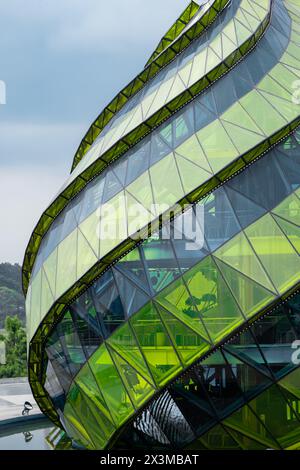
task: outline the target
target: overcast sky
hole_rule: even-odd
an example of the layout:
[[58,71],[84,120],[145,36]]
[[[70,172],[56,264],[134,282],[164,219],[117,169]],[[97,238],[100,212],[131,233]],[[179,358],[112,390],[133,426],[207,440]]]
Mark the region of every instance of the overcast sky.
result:
[[0,0],[0,80],[6,83],[6,105],[0,103],[0,261],[22,262],[25,248],[31,233],[39,217],[68,175],[74,154],[83,136],[91,123],[111,99],[141,70],[163,34],[188,4],[187,0]]

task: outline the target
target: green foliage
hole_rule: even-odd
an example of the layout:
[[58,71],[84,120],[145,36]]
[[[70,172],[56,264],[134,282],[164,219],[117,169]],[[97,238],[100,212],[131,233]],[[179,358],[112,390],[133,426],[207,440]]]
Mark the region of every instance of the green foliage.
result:
[[0,336],[0,340],[4,341],[6,349],[6,365],[0,365],[0,378],[5,377],[19,377],[27,375],[26,346],[26,334],[21,322],[17,316],[7,316],[5,322],[5,333]]
[[7,316],[17,315],[19,317],[23,324],[25,324],[25,303],[21,285],[21,268],[18,264],[2,263],[0,265],[0,328],[4,327],[5,320]]

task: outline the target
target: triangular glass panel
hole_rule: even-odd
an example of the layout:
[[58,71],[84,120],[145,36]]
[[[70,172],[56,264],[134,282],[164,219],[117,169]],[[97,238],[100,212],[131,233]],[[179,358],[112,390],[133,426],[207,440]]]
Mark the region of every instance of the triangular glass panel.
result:
[[227,351],[223,350],[224,356],[229,364],[235,369],[237,376],[238,383],[240,388],[244,394],[247,401],[256,394],[262,391],[272,385],[273,383],[270,378],[263,374],[257,369],[249,364],[237,359],[237,357],[232,355]]
[[123,357],[119,356],[113,349],[109,348],[111,356],[116,365],[120,375],[134,404],[137,408],[141,406],[144,402],[152,396],[155,390],[129,363],[125,361]]
[[280,227],[287,237],[297,252],[300,254],[300,227],[295,225],[294,224],[275,216],[275,220],[276,220]]
[[154,385],[154,383],[147,365],[141,352],[138,345],[134,335],[130,327],[129,323],[126,323],[121,326],[118,329],[115,333],[108,338],[107,343],[121,356],[136,370],[151,384]]
[[175,154],[175,156],[179,171],[180,176],[185,194],[187,194],[191,192],[202,184],[206,181],[211,177],[211,173],[210,173],[191,162],[180,156]]
[[252,439],[248,436],[244,435],[241,433],[231,428],[224,426],[226,430],[234,439],[239,445],[242,450],[266,450],[266,445]]
[[137,311],[146,303],[149,301],[149,296],[145,292],[140,289],[134,284],[131,282],[117,270],[114,267],[113,270],[117,286],[127,316],[130,316]]
[[210,335],[215,343],[219,341],[232,332],[245,321],[239,308],[235,300],[229,290],[219,270],[211,257],[207,257],[183,276],[187,285],[188,290],[194,302],[197,306],[197,313],[203,321]]
[[97,256],[88,242],[82,233],[80,229],[78,229],[78,233],[77,254],[77,279],[81,278],[98,260]]
[[[300,257],[269,213],[260,219],[245,230],[245,232],[249,239],[261,262],[275,286],[280,293],[285,291],[299,281],[300,267]],[[268,250],[265,249],[267,243]]]
[[159,134],[155,133],[154,133],[151,138],[151,148],[150,161],[150,165],[152,165],[156,162],[160,160],[166,155],[167,155],[171,152],[171,148],[166,144],[164,140],[159,137]]
[[145,171],[145,173],[141,175],[127,187],[127,192],[132,195],[135,200],[136,198],[136,204],[140,203],[146,210],[153,214],[155,214],[153,193],[150,181],[149,173]]
[[194,299],[188,290],[181,277],[177,280],[164,290],[160,294],[156,296],[155,300],[163,306],[168,311],[169,311],[180,320],[197,333],[208,342],[210,342],[207,331],[204,326],[200,317],[200,315],[197,309],[197,305],[198,299]]
[[145,291],[146,294],[151,295],[151,293],[148,281],[145,270],[144,264],[141,259],[139,248],[137,247],[129,253],[124,257],[120,259],[118,263],[115,265],[115,269],[121,272],[123,276],[127,277],[129,279],[141,289]]
[[[236,131],[232,136],[230,132],[230,134],[234,140],[235,133],[238,132],[238,129],[242,128],[245,130],[251,131],[262,136],[264,136],[262,131],[256,124],[243,107],[238,103],[233,106],[222,115],[222,120],[237,127]],[[231,131],[230,127],[229,131]]]
[[130,321],[140,346],[157,384],[161,386],[168,382],[182,370],[182,367],[168,335],[156,310],[153,304],[149,303],[139,311]]
[[[103,411],[99,409],[86,393],[82,393],[83,400],[85,401],[88,409],[93,418],[89,422],[93,427],[93,438],[96,443],[98,448],[103,449],[107,444],[107,442],[112,436],[115,431],[115,427],[112,423],[103,412]],[[86,415],[85,419],[90,419]]]
[[126,185],[128,185],[147,170],[149,166],[150,142],[150,140],[144,144],[144,145],[137,149],[129,156],[128,163],[126,181]]
[[[88,242],[90,249],[92,248],[95,257],[98,258],[99,256],[99,244],[100,234],[98,228],[100,221],[100,212],[95,211],[81,223],[77,231],[82,234]],[[83,244],[82,239],[81,242]]]
[[[224,350],[227,351],[244,363],[247,364],[256,369],[262,374],[263,374],[270,378],[272,377],[271,371],[261,350],[257,344],[257,341],[254,337],[251,332],[253,330],[246,330],[239,335],[235,338],[231,340],[224,346]],[[258,327],[259,329],[259,322]]]
[[222,451],[231,450],[237,450],[240,448],[239,445],[220,423],[199,438],[200,442],[209,450],[224,450]]
[[278,382],[279,386],[286,390],[295,396],[299,401],[300,399],[300,369],[298,366],[298,368],[286,376]]
[[45,272],[43,268],[42,268],[41,289],[41,311],[43,314],[47,313],[49,309],[52,305],[54,302],[54,297],[52,292]]
[[271,292],[276,293],[276,291],[270,280],[267,276],[253,249],[243,232],[241,232],[215,252],[214,256],[256,282],[260,284]]
[[257,417],[249,407],[246,405],[236,412],[232,414],[227,418],[223,422],[224,425],[230,429],[232,429],[259,442],[264,445],[268,448],[278,449],[279,447],[277,443],[266,429],[263,424]]
[[120,182],[117,178],[112,171],[109,171],[106,176],[102,203],[104,203],[111,199],[114,196],[123,189],[123,188]]
[[293,194],[292,194],[278,205],[278,206],[274,208],[272,212],[283,219],[287,220],[293,224],[300,226],[300,199]]
[[188,139],[176,149],[176,154],[181,156],[190,161],[196,165],[210,173],[212,172],[201,146],[196,136],[197,135],[193,135]]
[[181,359],[185,366],[186,365],[191,364],[194,360],[202,355],[209,350],[210,346],[202,337],[188,327],[169,312],[157,304],[158,309],[161,317]]
[[256,145],[261,142],[263,138],[262,134],[258,134],[238,126],[222,120],[223,125],[230,136],[234,144],[241,154],[242,154],[251,149]]
[[252,222],[256,220],[264,214],[266,210],[245,196],[239,192],[232,189],[228,186],[225,186],[224,188],[228,198],[239,221],[242,228],[249,226]]
[[216,258],[215,260],[237,302],[246,318],[250,318],[261,310],[273,300],[276,298],[276,294],[272,293],[238,271],[232,268],[228,265],[222,262]]
[[197,434],[211,426],[216,422],[216,417],[207,397],[197,379],[193,375],[190,377],[185,377],[185,380],[181,379],[174,384],[169,389],[170,395],[190,426],[195,430]]
[[97,408],[105,415],[107,420],[112,424],[112,418],[109,410],[103,396],[101,391],[96,381],[88,363],[86,363],[82,368],[79,373],[75,380],[75,381],[82,391]]
[[98,384],[115,422],[118,427],[122,425],[134,412],[133,406],[116,368],[105,345],[101,345],[99,349],[92,355],[89,361],[91,369]]

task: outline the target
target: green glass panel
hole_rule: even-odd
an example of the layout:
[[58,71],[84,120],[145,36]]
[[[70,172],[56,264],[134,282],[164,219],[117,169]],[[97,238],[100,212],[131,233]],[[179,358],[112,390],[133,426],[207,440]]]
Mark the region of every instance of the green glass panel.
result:
[[206,68],[205,74],[206,73],[207,73],[220,63],[220,59],[217,54],[212,48],[208,47],[207,49]]
[[54,296],[55,296],[56,288],[56,279],[57,259],[57,255],[58,249],[56,248],[47,259],[44,263],[43,266],[46,275],[49,283],[49,286]]
[[292,195],[288,197],[273,210],[272,212],[277,215],[295,224],[300,226],[300,200],[293,193]]
[[222,423],[229,428],[241,433],[246,436],[257,441],[268,448],[278,449],[278,444],[270,434],[270,433],[265,427],[261,419],[265,419],[263,415],[259,419],[247,405],[241,408],[237,411],[232,414],[227,418]]
[[258,88],[262,91],[273,94],[282,98],[290,101],[292,97],[291,93],[281,86],[278,82],[274,80],[271,76],[268,75],[259,83]]
[[118,354],[111,348],[109,348],[112,357],[115,363],[130,396],[135,406],[138,407],[140,406],[154,393],[155,389],[140,375],[136,369],[135,369]]
[[232,52],[236,50],[236,46],[224,32],[221,33],[222,38],[223,60],[227,58]]
[[[300,368],[298,368],[292,372],[278,382],[281,387],[285,389],[299,399],[299,404],[300,402]],[[299,407],[298,412],[299,414],[300,409]]]
[[54,302],[54,298],[49,285],[48,280],[43,268],[42,267],[42,271],[41,292],[41,312],[43,312],[47,313],[49,309],[52,305]]
[[184,157],[188,160],[207,171],[210,173],[212,172],[205,155],[200,145],[196,135],[193,135],[188,139],[176,149],[176,153]]
[[300,258],[274,220],[271,215],[267,214],[249,227],[245,231],[255,251],[262,263],[273,283],[279,292],[284,292],[298,282],[300,273]]
[[154,201],[150,181],[148,170],[139,177],[127,187],[127,191],[141,204],[151,213],[154,213],[153,210]]
[[237,102],[229,108],[226,112],[222,114],[222,120],[224,125],[225,125],[224,121],[239,127],[233,130],[236,136],[240,127],[261,135],[264,135],[262,131],[253,120],[242,106]]
[[248,29],[242,24],[238,21],[234,21],[237,34],[238,43],[241,44],[242,44],[249,38],[250,34],[249,29]]
[[217,264],[241,309],[246,317],[250,318],[271,302],[276,296],[265,289],[263,287],[227,265],[216,259]]
[[[293,85],[295,81],[296,79],[297,81],[297,75],[296,75],[287,69],[283,64],[279,63],[270,71],[269,75],[275,80],[283,87],[288,90],[290,90],[292,94],[293,92]],[[287,101],[291,101],[290,99]]]
[[205,153],[209,163],[215,173],[220,170],[238,156],[238,151],[237,151],[221,123],[218,119],[197,133],[197,136],[200,142]]
[[235,329],[245,321],[235,300],[229,290],[219,270],[211,257],[207,257],[196,266],[184,275],[187,286],[199,313],[201,318],[214,342],[218,342]]
[[222,425],[219,424],[215,426],[205,434],[199,438],[200,442],[209,450],[236,450],[241,449],[239,445],[228,432],[224,429]]
[[81,278],[97,261],[97,257],[89,244],[86,239],[78,228],[78,232],[77,255],[77,279]]
[[233,267],[235,269],[263,286],[271,292],[276,292],[273,285],[271,283],[250,244],[243,232],[241,232],[215,252],[214,256]]
[[246,436],[235,430],[230,428],[225,428],[227,431],[235,440],[239,445],[242,450],[266,450],[266,445],[263,444],[256,441],[248,436]]
[[272,105],[273,109],[277,110],[278,114],[280,113],[286,120],[286,121],[290,122],[297,118],[299,114],[299,110],[298,105],[291,100],[289,101],[262,91],[261,93],[264,98]]
[[196,332],[192,330],[174,316],[172,315],[163,308],[159,306],[158,307],[160,315],[176,349],[176,350],[185,366],[193,362],[196,358],[201,356],[210,349],[210,345],[203,340],[203,338],[196,334]]
[[155,299],[159,303],[167,310],[171,312],[175,316],[189,327],[199,334],[204,339],[209,342],[208,334],[203,324],[198,310],[196,304],[197,299],[193,299],[190,292],[187,290],[186,286],[181,278],[178,279],[160,293]]
[[171,343],[170,339],[160,318],[153,304],[149,303],[129,320],[134,331],[145,358],[158,385],[162,385],[169,381],[173,377],[178,374],[182,367]]
[[[163,102],[169,102],[176,97],[185,90],[185,86],[181,79],[179,75],[176,75],[175,79],[168,95],[167,96],[167,101],[165,95]],[[161,98],[159,102],[161,106]]]
[[97,423],[93,414],[88,406],[86,401],[78,386],[74,382],[68,394],[68,399],[71,404],[73,409],[76,410],[76,414],[79,419],[79,421],[83,424],[86,431],[90,437],[96,449],[103,449],[106,443],[105,435],[103,433],[101,423],[97,424]]
[[[85,401],[90,413],[93,417],[90,421],[93,430],[93,434],[91,433],[94,441],[96,442],[98,448],[103,449],[106,445],[108,441],[112,436],[115,431],[115,429],[113,425],[99,409],[95,404],[88,396],[82,393],[83,400]],[[88,419],[88,417],[85,418]]]
[[289,403],[289,401],[284,396],[277,385],[274,385],[253,400],[249,404],[254,412],[256,413],[265,424],[266,428],[271,432],[282,448],[286,448],[299,442],[300,438],[300,423],[297,418],[295,413]]
[[100,211],[96,210],[79,225],[80,230],[83,235],[88,242],[94,252],[95,257],[99,257],[99,237],[97,231],[98,226],[100,222]]
[[275,216],[275,218],[281,229],[287,237],[299,255],[300,253],[300,227],[293,224],[287,221]]
[[77,384],[81,390],[94,404],[105,416],[108,421],[112,422],[112,418],[109,410],[100,389],[95,380],[90,368],[89,363],[86,363],[80,370],[75,380]]
[[[127,221],[123,214],[126,213],[126,203],[124,190],[120,192],[107,203],[109,204],[103,204],[101,208],[101,223],[95,229],[99,242],[100,248],[99,257],[101,258],[108,253],[127,237]],[[136,200],[134,204],[137,204]]]
[[[177,167],[175,161],[174,155],[170,154],[159,162],[150,168],[150,173],[153,191],[154,196],[156,204],[166,205],[170,206],[177,202],[184,195],[184,191],[181,185]],[[166,179],[166,174],[168,176]]]
[[193,62],[192,61],[190,62],[182,68],[180,69],[179,74],[180,77],[184,84],[186,88],[188,87],[191,71]]
[[115,422],[117,426],[120,426],[133,414],[134,410],[131,401],[121,380],[118,372],[105,345],[103,343],[91,357],[89,361],[90,366],[98,385],[101,390]]
[[113,347],[119,354],[121,356],[149,382],[149,383],[154,384],[150,374],[149,370],[141,353],[133,333],[128,323],[126,323],[121,326],[109,337],[107,341],[109,345]]
[[185,194],[187,194],[199,186],[210,178],[211,174],[180,156],[175,154],[176,156],[176,160]]
[[[36,276],[31,284],[32,289],[31,298],[31,320],[33,324],[38,325],[41,315],[41,288],[42,274],[42,270],[40,269]],[[43,312],[42,315],[43,317]]]
[[256,146],[262,139],[262,134],[257,134],[248,130],[233,124],[226,122],[222,121],[223,125],[230,136],[234,144],[241,154]]
[[128,224],[128,236],[135,234],[139,230],[145,227],[155,216],[147,210],[142,203],[140,203],[130,194],[126,192],[126,212]]
[[266,135],[273,134],[277,130],[282,128],[287,124],[286,120],[282,117],[279,114],[255,89],[240,99],[240,104],[245,108],[252,119],[256,122]]
[[67,290],[70,286],[76,282],[77,246],[78,231],[76,228],[72,233],[61,242],[58,247],[57,266],[56,289],[56,299]]
[[95,445],[88,434],[83,424],[73,409],[71,405],[67,402],[64,408],[64,419],[66,424],[68,435],[73,438],[76,442],[80,443],[88,449],[94,449]]

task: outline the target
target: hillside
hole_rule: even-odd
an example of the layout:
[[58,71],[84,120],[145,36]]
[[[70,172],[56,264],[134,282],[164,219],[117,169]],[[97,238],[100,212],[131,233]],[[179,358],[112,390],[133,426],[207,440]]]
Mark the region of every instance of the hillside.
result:
[[0,263],[0,328],[3,328],[6,316],[18,315],[24,325],[25,322],[25,303],[21,285],[21,268],[18,264]]

